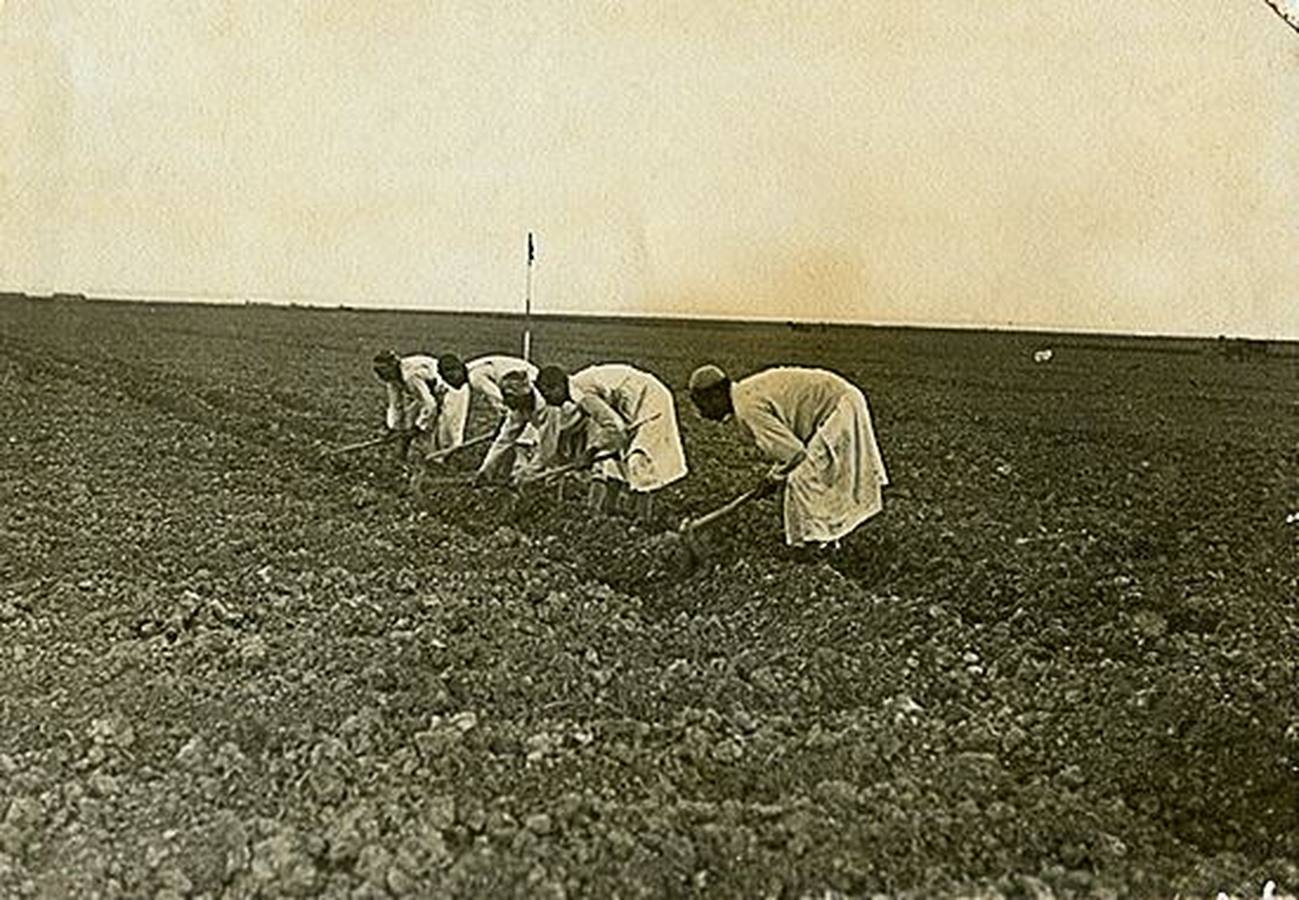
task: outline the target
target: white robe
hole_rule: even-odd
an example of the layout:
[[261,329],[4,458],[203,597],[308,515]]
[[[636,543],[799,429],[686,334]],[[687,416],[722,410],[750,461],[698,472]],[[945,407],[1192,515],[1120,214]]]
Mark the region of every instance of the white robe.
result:
[[[472,393],[485,399],[502,420],[497,434],[499,438],[509,411],[505,405],[500,387],[502,378],[509,372],[524,371],[527,375],[530,383],[534,381],[538,371],[537,367],[520,358],[504,355],[490,355],[476,358],[466,363],[469,387]],[[516,440],[517,445],[535,446],[540,438],[535,426],[528,423]],[[467,421],[470,403],[466,402],[454,412],[460,419]],[[460,434],[464,433],[464,422],[460,426]]]
[[386,381],[387,405],[385,419],[389,428],[416,428],[422,433],[418,440],[419,447],[426,456],[439,450],[454,446],[463,441],[464,422],[454,415],[445,415],[449,406],[453,410],[468,398],[468,386],[454,390],[439,377],[436,359],[425,355],[411,355],[400,359],[401,386]]
[[[682,478],[688,473],[678,425],[674,400],[670,390],[652,375],[625,364],[604,364],[588,367],[570,376],[570,392],[577,407],[587,415],[591,424],[590,441],[597,449],[621,449],[620,457],[601,463],[597,474],[625,483],[635,492],[655,491]],[[628,425],[643,422],[634,435],[628,435]]]
[[469,385],[474,393],[486,399],[495,411],[504,416],[507,410],[503,402],[500,387],[501,380],[508,373],[514,371],[525,371],[530,382],[535,381],[538,371],[536,366],[520,358],[504,355],[489,355],[476,358],[466,363]]
[[883,509],[882,487],[888,484],[888,476],[877,443],[866,397],[858,388],[836,374],[822,370],[789,367],[769,369],[739,381],[731,387],[736,421],[766,455],[779,463],[789,463],[803,453],[805,457],[788,473],[784,495],[784,525],[787,544],[798,546],[808,542],[826,543],[838,540]]
[[524,440],[529,430],[537,436],[537,447],[520,465],[522,470],[534,472],[563,461],[572,449],[575,432],[584,430],[584,422],[575,404],[568,403],[561,408],[547,406],[541,394],[533,387],[533,409],[526,412],[515,410],[508,411],[478,471],[496,474],[504,465],[504,461],[513,457],[509,452]]

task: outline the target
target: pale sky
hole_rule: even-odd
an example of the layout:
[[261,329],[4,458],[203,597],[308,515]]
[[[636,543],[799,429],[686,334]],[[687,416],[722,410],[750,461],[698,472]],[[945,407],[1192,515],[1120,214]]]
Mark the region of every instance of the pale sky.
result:
[[538,235],[533,301],[539,311],[709,315],[1299,338],[1299,37],[1261,0],[972,0],[968,2],[756,0],[633,3],[541,0],[459,3],[371,0],[118,0],[112,3],[0,0],[0,289],[127,296],[245,298],[466,310],[521,310],[525,291],[526,232]]

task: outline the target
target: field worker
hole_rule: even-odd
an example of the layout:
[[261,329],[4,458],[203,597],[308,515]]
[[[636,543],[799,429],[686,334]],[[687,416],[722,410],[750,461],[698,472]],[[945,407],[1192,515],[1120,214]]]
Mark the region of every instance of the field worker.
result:
[[473,395],[483,397],[499,415],[505,415],[508,411],[501,389],[501,381],[509,372],[520,371],[525,372],[529,381],[535,381],[538,370],[535,365],[520,358],[507,355],[486,355],[468,361],[465,365],[468,375],[468,381]]
[[876,440],[867,401],[860,389],[838,375],[825,370],[785,367],[768,369],[733,383],[719,367],[705,364],[690,375],[689,388],[693,403],[704,418],[720,422],[733,415],[743,432],[774,464],[764,477],[761,494],[771,494],[784,482],[784,526],[787,545],[802,546],[808,543],[837,546],[839,540],[882,509],[882,488],[889,481]]
[[[456,411],[461,403],[467,407],[469,390],[467,373],[464,364],[453,354],[444,354],[436,358],[419,354],[399,357],[390,350],[374,356],[375,375],[384,383],[387,392],[386,427],[390,430],[411,430],[418,450],[425,459],[438,451],[458,445],[463,439],[464,417]],[[409,446],[408,441],[402,448],[402,457]]]
[[[583,423],[574,406],[563,409],[549,408],[535,386],[533,378],[526,369],[516,369],[503,373],[498,384],[506,415],[496,436],[473,479],[474,485],[511,480],[518,481],[539,470],[542,465],[570,456],[582,436],[578,434]],[[530,453],[525,441],[529,432],[536,434],[536,446]]]
[[539,371],[536,387],[550,406],[574,405],[587,422],[587,457],[603,451],[617,451],[617,456],[600,463],[591,487],[590,506],[604,512],[616,511],[620,505],[628,505],[638,519],[651,519],[653,492],[686,476],[687,470],[672,393],[659,379],[628,364],[596,364],[569,375],[562,368],[551,366]]
[[[487,355],[470,360],[465,364],[471,395],[484,398],[500,420],[500,429],[504,428],[506,418],[510,410],[505,402],[501,386],[503,378],[512,372],[523,372],[530,384],[537,374],[537,367],[524,359],[507,355]],[[512,446],[527,453],[534,449],[539,438],[537,427],[528,421]],[[462,412],[458,412],[462,419],[466,419],[470,407],[466,403]],[[462,441],[465,426],[462,421],[459,427]]]

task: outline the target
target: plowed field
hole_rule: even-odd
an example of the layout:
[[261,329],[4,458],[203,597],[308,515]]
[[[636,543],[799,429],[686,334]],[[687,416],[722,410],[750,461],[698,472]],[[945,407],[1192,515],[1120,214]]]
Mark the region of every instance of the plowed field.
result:
[[[1258,896],[1266,879],[1299,893],[1299,523],[1299,364],[1291,348],[1242,361],[1223,358],[1209,342],[766,325],[542,321],[533,348],[541,362],[632,361],[676,388],[691,476],[666,492],[658,527],[588,517],[579,499],[442,486],[427,502],[409,495],[400,465],[383,448],[330,459],[323,449],[372,435],[382,420],[383,393],[368,368],[376,349],[511,353],[519,325],[503,318],[291,309],[7,301],[0,311],[0,897],[801,896]],[[781,362],[832,367],[866,389],[892,480],[884,510],[829,559],[799,560],[782,547],[776,499],[747,506],[712,530],[707,561],[689,574],[667,571],[656,532],[747,489],[763,465],[730,431],[698,419],[681,389],[690,368],[707,360],[741,373]],[[1056,358],[1035,366],[1031,351],[1050,344]],[[480,448],[447,466],[468,472]],[[491,421],[479,406],[470,434]]]

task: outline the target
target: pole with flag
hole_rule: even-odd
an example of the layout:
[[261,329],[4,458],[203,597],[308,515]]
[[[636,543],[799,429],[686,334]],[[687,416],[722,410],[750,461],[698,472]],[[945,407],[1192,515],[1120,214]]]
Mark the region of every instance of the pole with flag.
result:
[[523,338],[523,357],[525,361],[530,361],[531,340],[531,312],[532,290],[532,271],[535,258],[535,248],[533,234],[529,231],[527,237],[527,270],[525,304],[525,326]]

